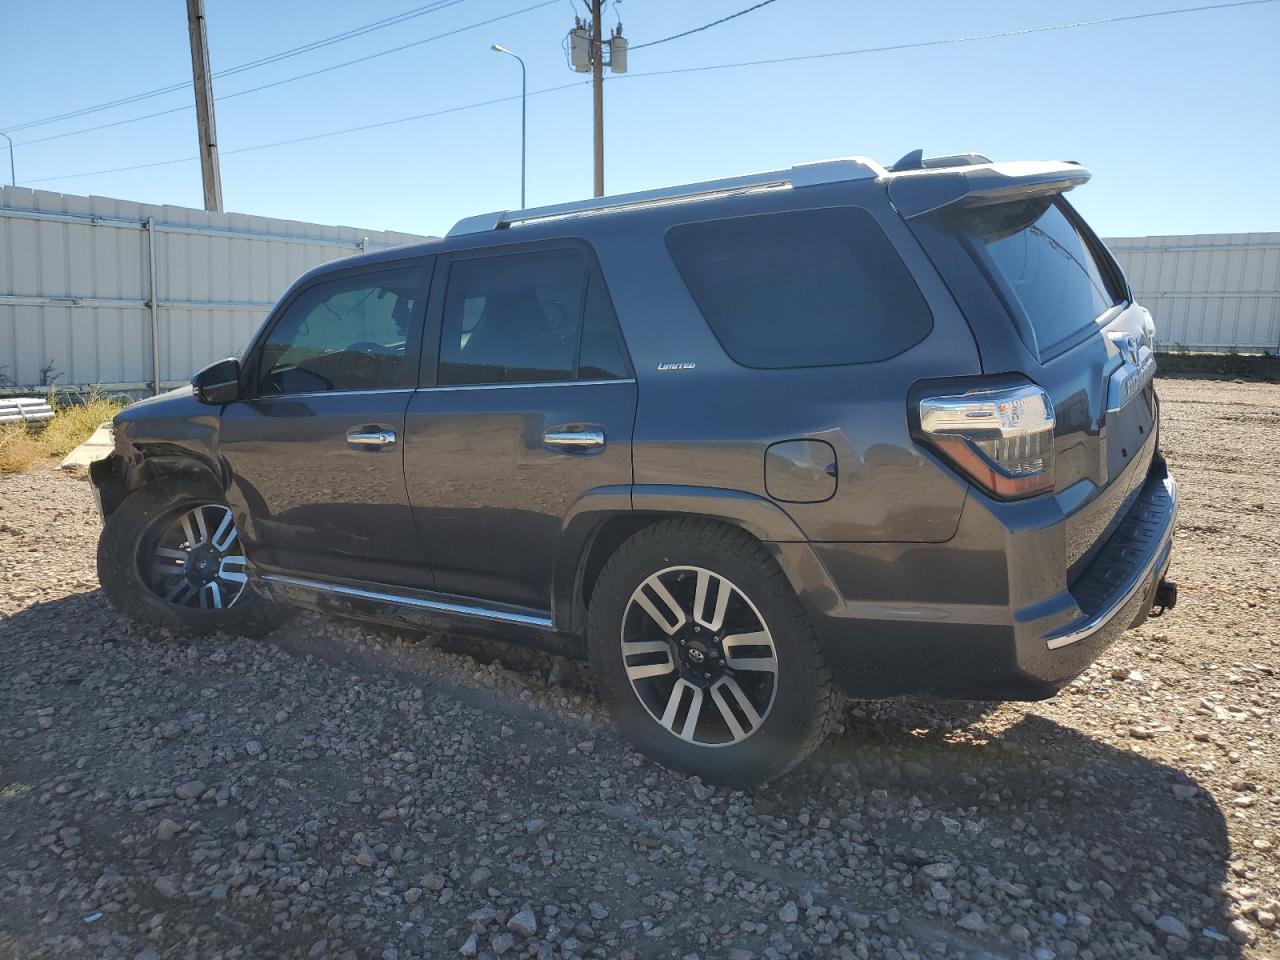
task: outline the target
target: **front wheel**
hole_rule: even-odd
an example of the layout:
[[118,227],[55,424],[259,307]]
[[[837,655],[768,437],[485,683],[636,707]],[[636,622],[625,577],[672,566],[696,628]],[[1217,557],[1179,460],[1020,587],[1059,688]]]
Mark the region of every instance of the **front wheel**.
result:
[[98,575],[110,606],[139,622],[164,627],[185,636],[220,632],[260,637],[283,621],[286,612],[259,595],[249,582],[245,559],[230,509],[212,485],[182,477],[164,477],[131,493],[107,520],[98,547]]
[[588,645],[592,665],[602,682],[618,727],[639,749],[665,765],[713,782],[744,785],[762,782],[782,774],[805,758],[821,743],[836,720],[838,698],[812,626],[780,568],[760,543],[739,529],[708,521],[679,519],[660,522],[635,534],[610,558],[594,586],[589,610]]

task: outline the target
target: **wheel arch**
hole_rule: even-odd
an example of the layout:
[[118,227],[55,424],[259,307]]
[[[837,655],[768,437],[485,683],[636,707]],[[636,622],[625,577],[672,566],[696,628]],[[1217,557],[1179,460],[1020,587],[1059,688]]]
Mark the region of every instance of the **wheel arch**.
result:
[[[596,491],[579,502],[564,524],[553,589],[553,619],[560,630],[580,637],[585,631],[589,601],[598,575],[610,556],[630,537],[647,527],[667,519],[697,517],[739,528],[761,542],[804,542],[804,536],[788,515],[777,505],[757,495],[728,489],[677,485],[635,485],[628,488],[608,488],[609,492]],[[623,492],[630,493],[624,503]]]
[[142,446],[134,448],[128,456],[115,453],[91,464],[89,469],[90,479],[98,492],[104,520],[112,515],[129,495],[141,487],[162,477],[185,476],[197,482],[207,482],[220,492],[224,491],[225,485],[221,471],[217,465],[188,450],[159,447]]

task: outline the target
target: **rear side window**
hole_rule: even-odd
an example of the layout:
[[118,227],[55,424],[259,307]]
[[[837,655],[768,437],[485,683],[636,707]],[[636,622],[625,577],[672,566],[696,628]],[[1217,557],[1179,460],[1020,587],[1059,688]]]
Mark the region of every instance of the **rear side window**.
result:
[[580,249],[555,249],[517,254],[506,254],[454,261],[450,269],[444,309],[437,383],[447,385],[554,382],[578,379],[615,379],[629,376],[615,314],[598,270]]
[[1124,298],[1106,265],[1095,254],[1092,245],[1053,198],[1042,198],[979,208],[963,215],[965,224],[974,232],[1021,306],[1043,353],[1086,327]]
[[734,218],[675,226],[666,233],[667,247],[692,296],[730,358],[744,366],[762,368],[810,367],[862,363],[887,359],[920,342],[931,330],[933,316],[906,266],[870,214],[855,208],[836,208]]
[[625,356],[620,329],[599,269],[593,269],[588,279],[578,369],[579,379],[618,379],[630,377],[631,373]]

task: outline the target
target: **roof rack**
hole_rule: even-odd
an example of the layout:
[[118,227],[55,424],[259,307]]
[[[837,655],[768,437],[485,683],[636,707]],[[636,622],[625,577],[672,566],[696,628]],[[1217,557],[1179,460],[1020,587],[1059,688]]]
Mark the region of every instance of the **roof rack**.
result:
[[730,194],[788,187],[795,188],[836,182],[878,178],[886,174],[885,169],[876,162],[863,157],[849,157],[798,165],[789,169],[703,182],[515,211],[501,211],[465,218],[457,222],[446,236],[451,237],[507,228],[512,224],[602,213],[622,209],[704,199]]

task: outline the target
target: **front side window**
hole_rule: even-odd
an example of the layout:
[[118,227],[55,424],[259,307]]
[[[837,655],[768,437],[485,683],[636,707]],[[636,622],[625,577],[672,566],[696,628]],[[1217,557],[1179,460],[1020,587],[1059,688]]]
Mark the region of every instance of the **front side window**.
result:
[[576,379],[612,379],[628,376],[612,306],[597,269],[579,249],[556,249],[458,260],[450,268],[442,325],[438,380],[439,385],[460,385],[568,381]]
[[315,284],[301,293],[271,330],[262,351],[258,395],[265,396],[318,392],[401,388],[416,359],[418,305],[423,294],[423,274],[417,266],[349,276]]
[[975,234],[1016,297],[1034,331],[1038,347],[1044,351],[1065,340],[1100,317],[1124,298],[1094,253],[1089,242],[1053,198],[1038,198],[974,209],[963,215],[963,224]]
[[871,362],[890,358],[922,340],[932,328],[932,313],[905,264],[868,212],[853,208],[835,208],[741,217],[679,225],[666,232],[668,249],[698,307],[729,356],[744,366],[760,368],[812,367]]

